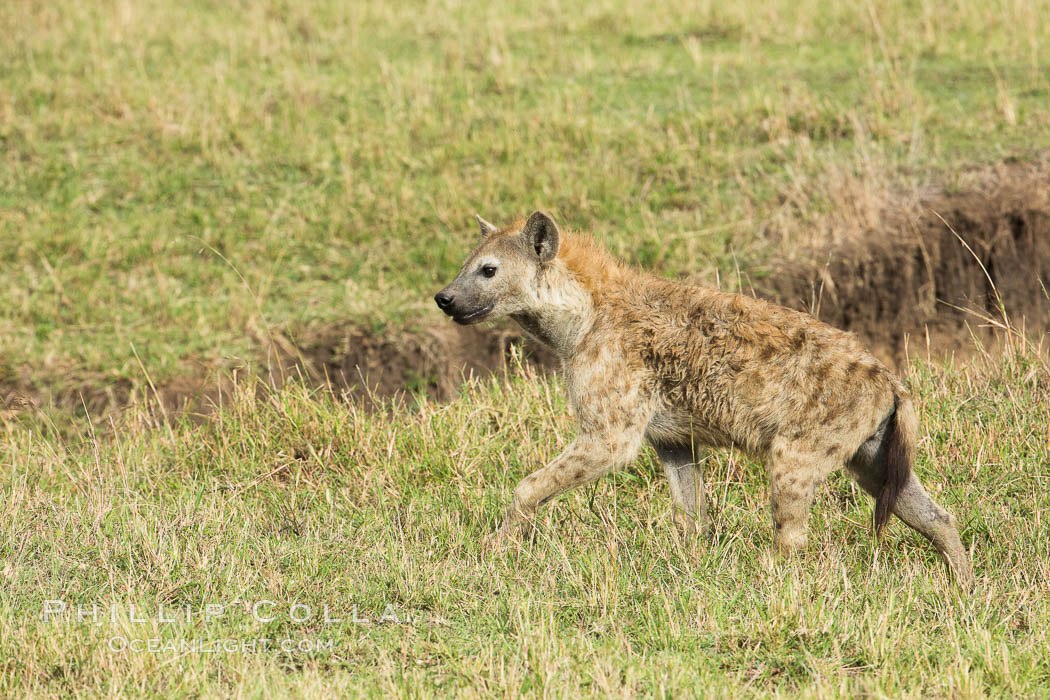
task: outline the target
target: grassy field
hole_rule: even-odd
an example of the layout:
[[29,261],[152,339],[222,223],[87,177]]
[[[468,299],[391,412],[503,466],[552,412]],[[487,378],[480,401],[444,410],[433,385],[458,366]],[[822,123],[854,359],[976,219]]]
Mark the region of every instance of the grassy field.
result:
[[[526,547],[497,557],[478,550],[518,479],[550,458],[573,434],[557,378],[478,379],[456,400],[374,412],[301,386],[255,392],[267,343],[349,323],[383,332],[438,320],[429,296],[450,278],[475,238],[474,210],[497,222],[542,206],[568,226],[594,231],[617,255],[662,274],[713,280],[762,274],[840,204],[842,182],[881,183],[890,191],[952,186],[963,169],[1022,159],[1050,146],[1050,5],[1040,1],[694,2],[389,3],[6,1],[0,5],[0,394],[0,689],[3,695],[310,696],[321,694],[605,695],[767,694],[975,697],[1050,693],[1050,493],[1050,376],[1030,349],[962,365],[916,359],[909,372],[925,425],[918,471],[938,499],[961,519],[979,583],[969,598],[956,590],[930,548],[897,522],[877,549],[867,531],[871,505],[838,476],[818,499],[809,553],[789,560],[773,558],[762,467],[731,455],[713,454],[706,463],[716,522],[713,542],[682,543],[671,526],[669,498],[649,455],[630,470],[551,504]],[[77,397],[123,387],[148,398],[149,386],[245,365],[250,377],[213,415],[169,420],[147,401],[98,414]],[[23,411],[5,393],[14,387],[36,406]]]
[[[289,387],[261,402],[247,390],[206,423],[181,422],[160,430],[146,414],[130,415],[112,438],[61,443],[10,428],[0,442],[6,482],[0,528],[5,584],[0,590],[0,694],[240,695],[419,694],[590,696],[785,694],[890,697],[1037,696],[1050,689],[1050,432],[1050,379],[1032,357],[956,368],[917,364],[911,381],[922,396],[923,437],[918,472],[938,500],[959,516],[979,581],[971,596],[962,595],[929,545],[896,521],[877,549],[870,535],[871,501],[838,474],[817,498],[808,552],[791,560],[772,556],[765,476],[761,466],[719,453],[705,462],[715,528],[713,541],[689,544],[678,537],[663,476],[648,455],[632,468],[546,507],[529,544],[499,556],[481,552],[478,541],[494,524],[516,482],[570,440],[571,424],[558,383],[533,377],[472,382],[456,402],[386,416],[362,412],[323,395]],[[258,645],[254,651],[201,649],[224,640]],[[294,643],[294,651],[261,651],[262,639]]]
[[813,2],[653,3],[391,3],[11,2],[0,8],[0,282],[0,380],[22,379],[39,392],[87,390],[120,380],[144,388],[143,364],[156,382],[258,356],[259,340],[277,332],[297,340],[310,327],[350,320],[378,328],[436,318],[429,296],[451,276],[474,238],[473,211],[499,222],[543,206],[569,226],[596,231],[618,254],[663,274],[688,274],[712,280],[740,268],[754,274],[829,206],[828,192],[846,177],[879,178],[909,186],[951,176],[962,167],[1025,156],[1050,144],[1048,7],[1026,2],[867,2],[855,6]]

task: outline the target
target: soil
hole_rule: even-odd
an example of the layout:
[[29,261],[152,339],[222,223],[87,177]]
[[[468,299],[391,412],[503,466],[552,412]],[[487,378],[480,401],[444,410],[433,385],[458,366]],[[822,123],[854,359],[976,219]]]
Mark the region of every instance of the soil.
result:
[[[879,199],[872,216],[840,215],[809,236],[812,243],[779,262],[754,286],[756,295],[811,312],[827,323],[854,332],[884,360],[896,366],[910,353],[972,352],[975,337],[991,348],[1003,337],[1003,325],[1038,342],[1050,329],[1050,164],[1009,164],[970,175],[966,185],[954,192],[906,193]],[[302,376],[308,383],[370,405],[378,399],[424,393],[440,402],[452,398],[465,376],[515,371],[522,358],[543,370],[553,368],[556,360],[547,349],[529,342],[509,323],[462,327],[442,320],[429,326],[376,332],[350,324],[306,331],[293,342],[279,335],[259,343],[270,386],[279,386],[289,377]],[[149,398],[160,413],[210,413],[233,389],[237,374],[228,367],[194,367],[184,375],[154,388],[101,376],[57,393],[29,377],[0,367],[0,419],[42,404],[85,410],[93,416]]]
[[943,192],[887,203],[873,224],[836,235],[837,243],[813,247],[801,253],[800,260],[779,264],[757,289],[759,294],[783,304],[812,312],[827,323],[856,333],[885,360],[897,365],[911,350],[941,354],[972,349],[974,336],[987,346],[996,346],[1005,325],[1037,342],[1050,327],[1050,167],[1011,165],[978,177],[972,187],[956,193]]
[[370,333],[358,327],[328,328],[310,335],[299,343],[299,352],[286,358],[287,369],[304,368],[313,381],[332,387],[336,391],[367,400],[407,393],[425,392],[429,397],[442,401],[451,399],[464,379],[472,375],[482,376],[514,370],[520,362],[531,363],[541,368],[553,368],[556,359],[548,349],[529,340],[506,324],[497,326],[460,326],[446,322],[414,330],[401,330],[394,333]]

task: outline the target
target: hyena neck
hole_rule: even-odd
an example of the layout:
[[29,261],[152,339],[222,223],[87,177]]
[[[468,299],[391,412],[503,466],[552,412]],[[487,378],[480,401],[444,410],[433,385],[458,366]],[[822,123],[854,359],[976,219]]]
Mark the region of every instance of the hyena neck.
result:
[[571,356],[593,324],[594,316],[594,301],[591,293],[562,265],[556,264],[545,269],[538,280],[534,296],[528,309],[511,315],[526,333],[548,346],[563,359]]
[[597,243],[588,237],[567,234],[563,236],[556,259],[541,268],[528,309],[511,315],[527,333],[550,347],[563,359],[571,357],[593,325],[597,308],[609,288],[621,283],[631,273]]

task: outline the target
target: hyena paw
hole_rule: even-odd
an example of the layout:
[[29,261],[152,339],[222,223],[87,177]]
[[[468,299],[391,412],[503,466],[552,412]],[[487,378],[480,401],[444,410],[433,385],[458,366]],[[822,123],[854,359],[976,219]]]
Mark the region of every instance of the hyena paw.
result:
[[689,541],[703,540],[704,541],[710,541],[714,539],[714,529],[713,524],[709,518],[701,518],[692,516],[680,510],[676,510],[674,516],[674,524],[681,537]]
[[504,528],[500,528],[484,536],[481,541],[481,548],[482,552],[496,554],[501,553],[511,546],[512,542],[512,537]]
[[673,519],[676,528],[683,537],[694,537],[699,531],[699,527],[696,518],[680,510],[675,509]]
[[774,545],[776,550],[781,554],[788,555],[805,549],[808,543],[808,536],[806,532],[800,531],[795,531],[779,530],[775,533],[774,540]]

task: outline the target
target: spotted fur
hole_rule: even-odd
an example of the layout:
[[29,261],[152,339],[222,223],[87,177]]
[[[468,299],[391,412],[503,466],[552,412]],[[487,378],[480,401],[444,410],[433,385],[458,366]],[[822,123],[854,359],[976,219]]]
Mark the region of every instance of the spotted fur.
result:
[[551,498],[632,462],[645,441],[654,445],[669,479],[679,525],[689,533],[703,525],[705,513],[702,478],[694,456],[705,447],[734,447],[763,460],[769,469],[775,545],[788,552],[805,545],[807,520],[815,491],[831,471],[844,466],[876,500],[876,533],[893,513],[931,540],[963,583],[973,577],[952,516],[931,500],[911,471],[918,429],[911,397],[900,381],[850,334],[829,326],[806,314],[748,297],[648,275],[623,265],[588,237],[562,234],[551,218],[538,212],[501,230],[479,218],[483,237],[455,280],[436,296],[439,306],[461,324],[508,315],[558,355],[578,424],[578,436],[558,457],[519,483],[498,537],[508,536]]

